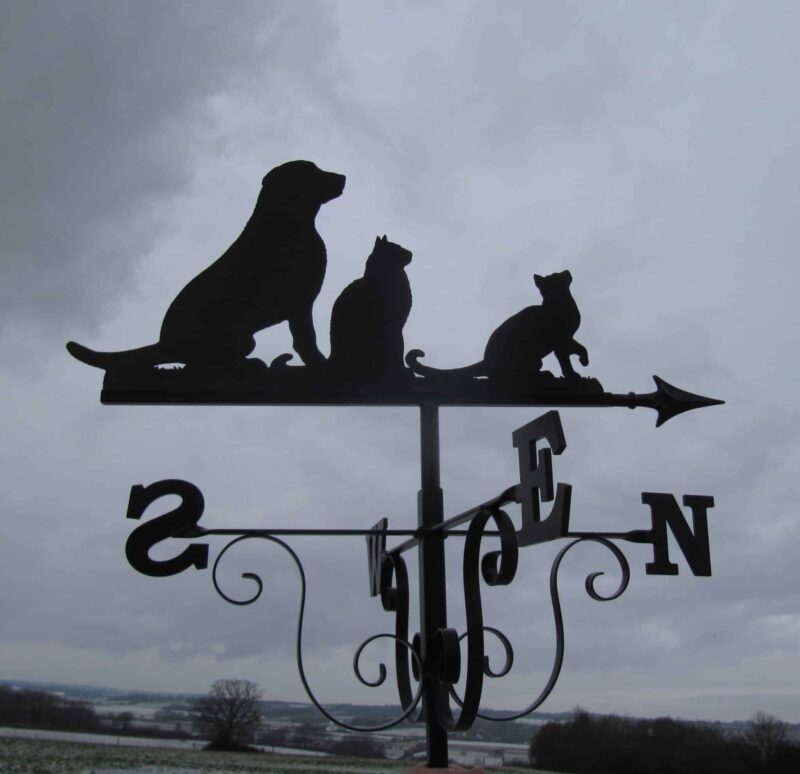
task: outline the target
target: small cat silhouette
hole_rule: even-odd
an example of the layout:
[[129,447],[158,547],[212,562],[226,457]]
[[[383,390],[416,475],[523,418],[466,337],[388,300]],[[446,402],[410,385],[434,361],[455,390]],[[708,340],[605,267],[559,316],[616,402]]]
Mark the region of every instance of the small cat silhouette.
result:
[[419,363],[418,359],[425,354],[420,350],[413,350],[408,353],[406,361],[413,372],[433,379],[461,381],[468,378],[483,376],[488,377],[492,382],[509,388],[520,387],[535,381],[541,375],[542,361],[550,352],[555,354],[564,377],[569,380],[580,380],[570,361],[570,355],[577,354],[582,365],[589,365],[587,349],[573,338],[580,324],[580,313],[569,288],[573,277],[568,270],[544,276],[534,274],[534,280],[542,295],[542,304],[525,308],[502,323],[489,337],[482,360],[469,366],[453,369],[436,369]]
[[307,366],[323,364],[324,358],[317,347],[311,309],[323,283],[327,262],[325,244],[315,228],[315,218],[322,204],[341,195],[345,184],[345,175],[323,171],[310,161],[291,161],[272,169],[264,178],[254,211],[241,234],[221,257],[192,280],[182,289],[165,313],[158,343],[136,349],[114,352],[98,352],[71,341],[66,347],[74,357],[90,365],[108,370],[149,367],[166,363],[183,363],[189,366],[228,366],[243,362],[255,347],[254,333],[288,320],[295,350]]
[[361,380],[380,380],[395,379],[408,373],[403,362],[404,349],[403,330],[412,306],[412,295],[405,268],[411,260],[413,253],[399,245],[388,241],[386,235],[376,239],[373,250],[367,260],[364,275],[347,286],[333,305],[330,326],[331,355],[328,362],[331,373],[337,378]]

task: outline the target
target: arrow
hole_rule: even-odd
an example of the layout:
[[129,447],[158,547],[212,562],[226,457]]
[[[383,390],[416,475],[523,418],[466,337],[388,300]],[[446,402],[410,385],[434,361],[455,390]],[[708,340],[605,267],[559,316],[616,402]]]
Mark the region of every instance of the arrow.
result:
[[655,374],[653,378],[657,388],[655,392],[645,394],[609,395],[609,397],[621,401],[615,405],[626,405],[631,408],[642,406],[655,409],[658,415],[656,427],[660,426],[673,417],[687,411],[714,405],[722,405],[725,401],[697,395],[673,386]]
[[[657,427],[679,414],[693,409],[722,404],[723,401],[694,394],[678,388],[655,375],[656,391],[647,394],[605,392],[597,379],[558,380],[558,388],[537,389],[537,385],[519,385],[512,387],[494,384],[491,380],[467,378],[459,381],[441,381],[417,377],[412,381],[402,380],[397,383],[354,385],[311,381],[308,373],[295,384],[283,373],[273,381],[257,379],[239,381],[236,374],[218,384],[213,379],[208,383],[184,379],[181,371],[150,370],[132,375],[127,372],[107,374],[100,400],[106,404],[243,405],[337,405],[412,406],[416,405],[469,406],[627,407],[632,409],[641,406],[653,408],[658,412]],[[299,367],[288,371],[305,371]]]

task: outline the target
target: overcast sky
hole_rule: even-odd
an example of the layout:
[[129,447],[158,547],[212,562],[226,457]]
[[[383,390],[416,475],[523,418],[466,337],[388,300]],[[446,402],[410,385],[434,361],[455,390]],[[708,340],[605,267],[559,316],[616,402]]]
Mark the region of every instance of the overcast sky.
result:
[[[268,698],[305,700],[292,658],[299,582],[288,557],[266,544],[232,555],[225,569],[229,593],[250,591],[240,572],[262,573],[264,597],[253,607],[230,607],[214,593],[209,570],[160,579],[141,576],[124,559],[130,486],[183,477],[204,491],[206,527],[368,527],[385,515],[396,529],[415,526],[418,479],[418,417],[415,409],[104,407],[98,402],[103,373],[71,359],[63,347],[69,338],[103,350],[151,344],[176,291],[231,244],[249,216],[264,173],[285,160],[307,159],[348,177],[344,195],[323,207],[317,222],[328,249],[328,273],[314,311],[324,352],[331,306],[342,288],[361,273],[376,235],[386,234],[415,253],[408,271],[415,297],[404,340],[442,367],[479,360],[489,333],[507,316],[540,300],[531,276],[570,268],[592,375],[612,392],[650,392],[654,373],[685,389],[727,400],[726,405],[678,417],[656,431],[652,410],[574,409],[561,411],[568,449],[555,463],[556,480],[573,484],[573,528],[620,531],[650,526],[641,491],[714,495],[717,506],[709,512],[713,578],[695,578],[673,544],[678,577],[646,576],[649,548],[622,544],[633,568],[629,591],[617,601],[598,604],[582,590],[586,573],[607,570],[606,591],[616,584],[614,560],[599,546],[578,547],[560,574],[567,642],[563,675],[545,709],[735,719],[763,710],[800,723],[800,567],[797,250],[800,104],[798,100],[800,6],[792,2],[451,2],[52,2],[0,0],[1,184],[0,376],[2,383],[0,677],[201,692],[220,676],[254,679]],[[305,649],[309,678],[321,701],[393,702],[395,690],[360,687],[349,666],[359,641],[394,624],[368,592],[364,538],[292,540],[309,572],[309,603]],[[557,544],[524,549],[513,585],[484,591],[486,624],[504,629],[516,648],[514,672],[485,686],[486,706],[521,709],[539,692],[552,663],[554,638],[546,581]],[[533,409],[441,410],[442,472],[448,515],[498,494],[518,477],[511,432],[540,413]],[[459,544],[448,547],[450,623],[463,627]],[[292,346],[286,324],[260,334],[256,354],[268,361]],[[368,677],[387,654],[377,648],[363,660]]]

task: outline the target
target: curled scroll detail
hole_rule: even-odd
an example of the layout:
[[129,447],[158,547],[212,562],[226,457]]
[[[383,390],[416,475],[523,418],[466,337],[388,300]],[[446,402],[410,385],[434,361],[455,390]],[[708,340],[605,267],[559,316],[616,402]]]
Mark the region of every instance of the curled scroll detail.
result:
[[[337,725],[348,730],[362,732],[380,731],[393,727],[412,715],[421,698],[423,685],[418,685],[416,692],[412,697],[408,680],[408,656],[404,658],[406,685],[408,689],[403,704],[403,712],[391,721],[373,726],[354,726],[338,719],[325,709],[317,699],[308,682],[303,662],[302,649],[302,641],[306,599],[306,577],[301,561],[293,549],[279,538],[265,534],[241,536],[231,541],[222,549],[213,565],[212,579],[215,590],[226,602],[242,606],[252,604],[259,599],[263,591],[263,582],[257,574],[248,572],[242,573],[240,577],[253,581],[257,587],[255,593],[241,598],[234,598],[224,592],[219,584],[218,571],[221,560],[234,545],[246,540],[262,539],[279,546],[290,555],[299,573],[301,584],[301,595],[297,621],[296,640],[296,661],[299,675],[305,691],[311,701],[324,716]],[[393,639],[396,645],[396,660],[399,666],[398,653],[409,653],[418,671],[422,671],[418,653],[406,639],[400,639],[397,634],[381,633],[367,638],[356,650],[353,661],[353,667],[356,677],[362,684],[372,687],[377,687],[385,682],[387,671],[385,665],[380,663],[378,678],[371,680],[365,678],[359,664],[362,652],[371,643],[379,639]],[[405,596],[407,609],[407,577],[406,579]],[[398,687],[402,681],[398,672]],[[405,622],[407,631],[407,611]],[[398,581],[398,586],[402,585],[402,581]],[[393,569],[397,573],[397,565]],[[387,598],[393,596],[387,593]],[[402,598],[402,591],[398,596]]]
[[[381,603],[385,611],[395,613],[395,668],[398,692],[403,711],[415,708],[421,694],[419,645],[415,643],[409,646],[408,632],[409,628],[409,588],[406,564],[401,555],[384,554],[381,565],[380,590]],[[414,677],[418,683],[416,696],[412,694],[409,670],[409,653],[411,655]],[[418,720],[420,715],[408,715],[412,721]]]
[[[469,729],[478,713],[484,676],[500,676],[510,669],[513,658],[513,651],[506,637],[496,630],[484,627],[480,589],[480,575],[488,585],[508,585],[515,576],[518,560],[518,548],[515,528],[509,516],[502,509],[482,509],[470,523],[464,549],[463,572],[466,618],[466,633],[454,641],[450,629],[442,632],[442,658],[452,665],[448,670],[446,662],[441,672],[444,678],[437,696],[436,708],[439,721],[449,732]],[[484,633],[487,629],[499,637],[506,650],[506,663],[503,669],[496,673],[491,669],[485,654]],[[453,685],[460,677],[454,665],[456,658],[461,659],[458,644],[465,636],[467,641],[466,682],[463,700],[459,699]],[[481,543],[490,519],[495,524],[500,538],[500,550],[486,553],[481,557]],[[458,717],[453,716],[449,699],[452,695],[460,707]]]
[[[613,601],[624,593],[628,586],[630,578],[630,570],[628,562],[621,550],[610,540],[600,537],[578,538],[562,548],[555,558],[551,567],[550,580],[550,591],[556,637],[556,649],[554,661],[548,681],[534,701],[521,711],[509,715],[493,716],[476,713],[482,719],[496,721],[509,721],[521,718],[536,710],[549,696],[556,684],[562,667],[564,654],[564,628],[558,586],[558,576],[562,560],[573,547],[582,542],[594,542],[602,545],[611,551],[619,565],[621,573],[620,581],[616,589],[610,594],[602,595],[595,590],[595,582],[604,572],[593,572],[586,577],[585,586],[588,596],[597,601]],[[495,676],[486,672],[491,677]]]

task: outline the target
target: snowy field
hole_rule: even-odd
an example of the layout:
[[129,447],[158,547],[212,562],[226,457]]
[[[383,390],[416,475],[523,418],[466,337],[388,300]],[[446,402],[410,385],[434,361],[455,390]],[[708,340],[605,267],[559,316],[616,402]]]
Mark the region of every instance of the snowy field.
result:
[[[190,774],[198,772],[218,774],[235,774],[241,772],[257,772],[261,774],[384,774],[398,774],[410,771],[409,763],[395,764],[340,757],[301,757],[270,754],[216,753],[171,747],[131,746],[126,739],[119,744],[100,744],[33,737],[37,732],[30,732],[31,736],[3,736],[0,728],[0,770],[5,774],[33,773],[42,774]],[[531,769],[515,768],[504,768],[503,772],[525,772]]]
[[[74,742],[104,745],[121,745],[133,747],[152,747],[191,750],[201,750],[208,742],[197,739],[185,740],[164,739],[130,736],[117,736],[110,734],[97,734],[59,731],[40,729],[29,729],[0,726],[0,738],[9,737],[36,740]],[[275,746],[254,745],[257,749],[267,752],[290,755],[317,757],[324,757],[329,754],[323,752]]]
[[200,750],[206,743],[199,740],[184,740],[160,739],[130,736],[117,736],[105,734],[99,734],[7,727],[0,727],[0,738],[12,737],[21,739],[89,743],[101,745],[121,745],[136,747],[154,747],[190,750]]
[[103,744],[35,738],[1,737],[0,742],[0,770],[4,774],[28,772],[44,773],[119,774],[190,774],[194,772],[213,772],[217,774],[232,774],[240,772],[257,772],[261,774],[322,774],[326,772],[352,772],[356,774],[391,774],[408,771],[409,766],[382,766],[368,761],[340,758],[289,757],[269,754],[219,753],[161,747],[135,746]]

